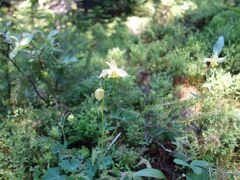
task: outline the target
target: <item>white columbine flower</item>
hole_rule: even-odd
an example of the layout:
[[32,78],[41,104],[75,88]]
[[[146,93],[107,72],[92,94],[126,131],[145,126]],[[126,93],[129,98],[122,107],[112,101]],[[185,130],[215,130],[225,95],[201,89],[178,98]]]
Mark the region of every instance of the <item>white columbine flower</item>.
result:
[[216,55],[214,55],[210,58],[205,58],[203,62],[205,63],[209,62],[211,66],[212,67],[216,66],[220,63],[224,62],[226,58],[227,57],[222,57],[220,58]]
[[115,61],[113,60],[110,62],[106,62],[106,63],[109,67],[109,69],[103,69],[99,77],[100,78],[104,78],[108,76],[108,78],[113,78],[124,77],[128,76],[128,74],[125,70],[118,68]]
[[219,58],[219,54],[220,54],[224,46],[224,38],[223,36],[219,36],[217,41],[216,42],[213,47],[213,56],[210,58],[206,58],[202,61],[205,63],[208,63],[206,62],[210,63],[211,68],[212,67],[216,66],[220,63],[224,62],[226,58],[225,57]]

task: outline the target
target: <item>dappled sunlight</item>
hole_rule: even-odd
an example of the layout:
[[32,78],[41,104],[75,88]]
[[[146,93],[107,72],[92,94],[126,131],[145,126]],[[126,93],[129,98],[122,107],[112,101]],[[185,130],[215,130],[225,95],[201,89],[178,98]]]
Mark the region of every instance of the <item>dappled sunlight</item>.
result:
[[129,17],[126,22],[126,26],[128,27],[129,31],[136,35],[138,35],[145,31],[148,25],[149,27],[149,23],[151,20],[151,18],[147,17],[138,17],[134,16],[136,17]]
[[175,20],[179,19],[184,18],[184,16],[198,9],[198,8],[197,4],[193,1],[179,1],[167,0],[163,0],[160,5],[159,4],[156,13],[156,18],[158,22],[163,24],[166,23],[170,23]]

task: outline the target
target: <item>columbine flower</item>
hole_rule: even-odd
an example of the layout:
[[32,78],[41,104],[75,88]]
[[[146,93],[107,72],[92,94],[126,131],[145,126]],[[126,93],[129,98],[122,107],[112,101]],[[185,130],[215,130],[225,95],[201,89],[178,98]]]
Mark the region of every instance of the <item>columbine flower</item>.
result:
[[226,58],[225,57],[219,58],[219,56],[224,46],[224,38],[223,36],[219,36],[218,40],[216,42],[213,47],[213,56],[210,58],[206,58],[202,61],[205,63],[208,63],[206,62],[210,63],[211,68],[212,67],[216,66],[220,63],[224,62]]
[[219,58],[218,56],[214,55],[213,54],[212,58],[205,58],[203,62],[207,63],[208,62],[209,62],[211,67],[217,66],[218,64],[224,62],[226,58],[225,57]]
[[124,77],[128,76],[128,74],[125,70],[118,68],[115,61],[114,60],[110,62],[106,62],[106,63],[109,67],[109,69],[103,69],[99,77],[100,78],[105,78],[107,75],[109,79],[110,78]]
[[101,101],[104,96],[104,90],[100,88],[98,88],[95,92],[95,98],[99,101]]

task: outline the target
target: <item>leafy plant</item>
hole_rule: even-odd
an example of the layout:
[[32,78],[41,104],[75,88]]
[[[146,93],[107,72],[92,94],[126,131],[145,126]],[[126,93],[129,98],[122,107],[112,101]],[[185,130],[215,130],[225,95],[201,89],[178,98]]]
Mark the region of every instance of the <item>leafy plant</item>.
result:
[[[194,172],[192,173],[187,173],[186,175],[187,179],[196,179],[200,177],[203,177],[203,179],[208,179],[208,175],[206,169],[210,167],[208,163],[208,162],[201,160],[194,160],[190,162],[192,163],[189,163],[183,160],[179,159],[174,159],[174,163],[190,169]],[[203,176],[198,176],[201,175]]]
[[[239,58],[240,17],[238,0],[227,1],[223,0],[207,1],[187,0],[169,1],[149,0],[140,1],[132,0],[101,1],[96,0],[54,1],[22,0],[14,1],[0,0],[0,179],[88,179],[142,179],[149,178],[172,179],[238,179],[240,123],[239,99],[240,95]],[[98,78],[102,69],[101,77],[106,77],[100,82]],[[126,75],[125,69],[130,76],[127,78],[118,78]],[[109,67],[102,68],[107,60]],[[212,68],[220,63],[225,62],[216,68]],[[174,156],[176,166],[171,160]]]
[[62,175],[60,175],[60,169],[58,168],[50,168],[43,177],[44,180],[65,180],[66,176]]

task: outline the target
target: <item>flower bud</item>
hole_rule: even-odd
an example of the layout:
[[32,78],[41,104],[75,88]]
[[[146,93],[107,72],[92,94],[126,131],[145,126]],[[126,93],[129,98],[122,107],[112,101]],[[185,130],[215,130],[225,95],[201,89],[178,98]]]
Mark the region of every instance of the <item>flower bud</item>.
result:
[[95,92],[95,98],[99,101],[101,101],[104,96],[104,90],[100,88],[98,88]]
[[71,114],[67,117],[67,120],[71,122],[72,121],[73,121],[75,117],[73,116],[75,115]]

